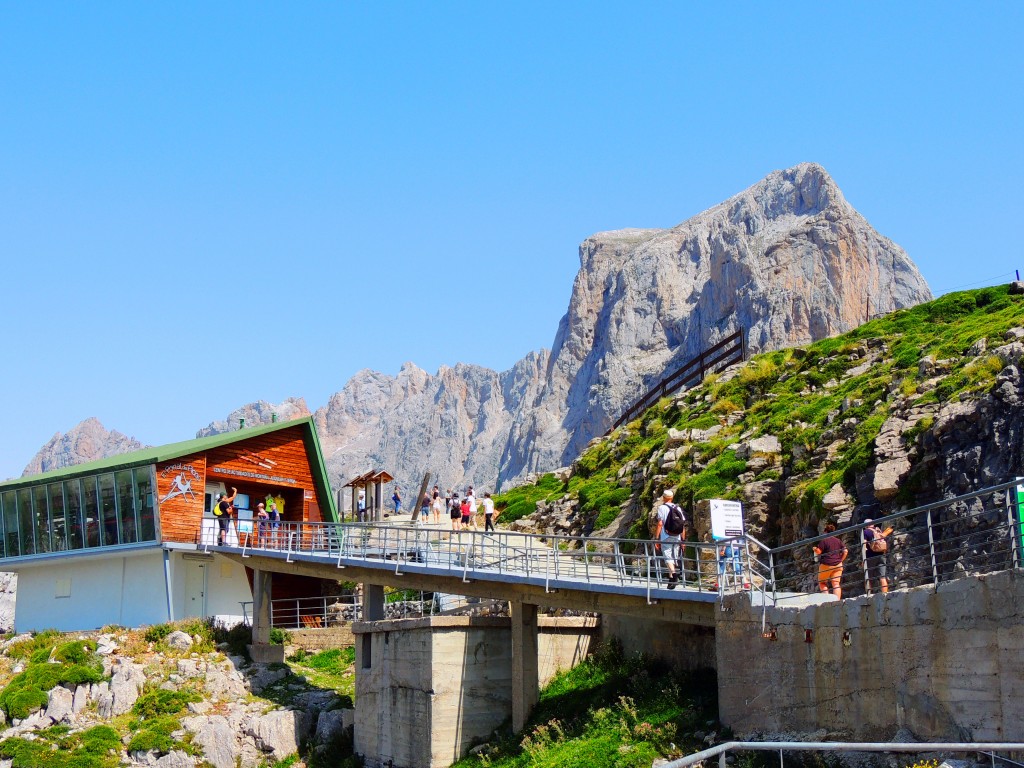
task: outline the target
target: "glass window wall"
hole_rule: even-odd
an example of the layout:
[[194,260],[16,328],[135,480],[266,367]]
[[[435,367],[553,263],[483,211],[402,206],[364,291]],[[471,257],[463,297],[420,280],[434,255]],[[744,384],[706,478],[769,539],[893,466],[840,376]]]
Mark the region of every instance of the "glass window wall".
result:
[[152,467],[139,467],[114,472],[0,492],[0,558],[11,557],[158,540],[156,520]]
[[20,551],[22,555],[35,554],[35,535],[34,522],[32,516],[32,494],[30,488],[24,488],[17,491],[17,501],[19,520],[19,527]]
[[3,516],[3,541],[4,557],[16,557],[18,552],[17,547],[17,500],[12,489],[0,495],[0,506],[4,510],[0,512]]
[[67,525],[63,489],[62,483],[58,482],[48,485],[48,496],[50,516],[51,543],[54,551],[62,551],[67,549]]
[[138,514],[140,541],[151,541],[156,539],[156,529],[151,478],[151,471],[149,467],[142,467],[133,469],[136,492],[136,509]]
[[65,512],[67,520],[68,542],[69,549],[81,549],[84,545],[84,530],[82,518],[82,504],[81,481],[76,479],[64,482]]
[[46,486],[36,486],[33,490],[33,506],[36,546],[38,554],[52,551],[52,546],[50,540],[50,528],[48,510]]
[[119,545],[118,526],[114,477],[112,473],[98,476],[98,487],[100,514],[101,546]]
[[89,476],[82,478],[82,501],[86,546],[88,548],[102,546],[102,529],[98,501],[98,485],[96,476]]
[[117,472],[115,476],[117,493],[117,503],[120,526],[120,537],[121,543],[130,543],[138,541],[138,530],[135,509],[135,498],[133,482],[133,475],[131,470],[123,470]]

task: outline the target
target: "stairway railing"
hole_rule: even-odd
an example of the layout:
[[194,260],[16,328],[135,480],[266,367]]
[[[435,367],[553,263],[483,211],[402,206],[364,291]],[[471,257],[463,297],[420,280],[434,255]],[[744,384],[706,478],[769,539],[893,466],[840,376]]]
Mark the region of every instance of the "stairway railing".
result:
[[738,330],[685,363],[673,373],[665,378],[627,409],[614,423],[609,432],[630,421],[659,400],[677,391],[685,386],[699,383],[707,373],[717,372],[734,363],[742,361],[746,356],[745,338],[742,330]]

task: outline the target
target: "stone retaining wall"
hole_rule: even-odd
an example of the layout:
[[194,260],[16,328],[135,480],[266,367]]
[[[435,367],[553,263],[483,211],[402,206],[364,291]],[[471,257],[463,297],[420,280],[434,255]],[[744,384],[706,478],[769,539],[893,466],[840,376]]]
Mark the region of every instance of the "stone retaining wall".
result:
[[766,616],[769,639],[762,637],[762,610],[743,595],[728,599],[716,625],[720,719],[741,737],[770,732],[810,733],[824,728],[830,739],[889,740],[899,728],[907,728],[919,739],[954,741],[1024,741],[1024,571],[1007,571],[872,597],[861,597],[800,608],[768,608]]

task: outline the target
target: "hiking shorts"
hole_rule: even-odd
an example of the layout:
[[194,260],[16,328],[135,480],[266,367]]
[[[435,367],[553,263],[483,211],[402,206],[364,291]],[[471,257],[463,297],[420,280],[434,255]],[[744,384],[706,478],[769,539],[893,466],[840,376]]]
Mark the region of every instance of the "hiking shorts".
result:
[[868,579],[877,579],[886,578],[887,570],[887,564],[884,554],[880,554],[875,556],[868,556],[866,560],[867,572]]
[[658,540],[661,547],[661,555],[666,565],[671,564],[674,566],[678,562],[680,555],[680,538],[677,536],[663,536]]
[[818,576],[819,583],[829,584],[833,581],[838,581],[842,578],[843,564],[832,565],[824,563],[819,563]]

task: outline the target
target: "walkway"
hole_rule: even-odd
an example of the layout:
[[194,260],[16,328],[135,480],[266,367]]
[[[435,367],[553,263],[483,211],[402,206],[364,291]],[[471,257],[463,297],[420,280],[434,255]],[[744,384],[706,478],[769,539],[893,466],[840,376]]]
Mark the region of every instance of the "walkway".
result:
[[[683,567],[685,583],[670,591],[661,556],[650,540],[540,535],[501,530],[452,532],[443,527],[389,521],[382,523],[282,523],[274,536],[257,544],[251,534],[242,534],[235,546],[216,547],[213,528],[204,529],[200,547],[244,559],[247,567],[337,579],[337,569],[348,569],[347,580],[436,592],[514,600],[577,610],[624,614],[714,626],[714,605],[723,595],[748,589],[754,604],[797,604],[832,598],[819,594],[812,548],[824,535],[772,549],[748,535],[742,548],[740,576],[728,569],[719,585],[718,543],[688,542]],[[890,540],[894,550],[888,554],[890,588],[906,587],[1021,566],[1021,521],[1016,480],[972,493],[876,519],[875,524],[895,530]],[[851,596],[879,586],[865,579],[869,555],[862,539],[863,523],[836,532],[850,550],[843,577],[844,595]]]

